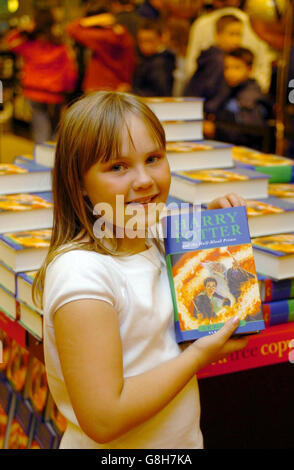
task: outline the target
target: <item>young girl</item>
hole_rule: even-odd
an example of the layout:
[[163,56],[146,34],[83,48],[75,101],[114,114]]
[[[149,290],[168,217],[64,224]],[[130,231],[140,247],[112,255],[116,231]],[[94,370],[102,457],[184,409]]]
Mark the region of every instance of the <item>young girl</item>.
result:
[[[69,421],[61,442],[60,448],[145,448],[149,449],[174,448],[202,448],[202,436],[199,426],[200,408],[196,372],[211,362],[247,345],[247,339],[229,339],[238,324],[238,320],[227,322],[219,332],[182,348],[175,341],[172,302],[161,240],[140,236],[133,238],[120,236],[129,219],[130,210],[141,206],[145,215],[149,203],[164,203],[169,195],[170,171],[165,152],[165,136],[161,124],[148,107],[135,96],[117,92],[99,92],[83,98],[68,109],[60,125],[53,176],[54,212],[54,224],[51,244],[46,262],[40,271],[35,286],[35,293],[43,291],[44,323],[44,351],[48,382],[53,397],[60,411]],[[113,210],[113,227],[120,226],[117,238],[95,237],[93,228],[96,220],[92,210],[99,203],[108,204]],[[225,207],[243,204],[243,200],[233,194],[210,203],[209,208]],[[125,218],[117,213],[116,195],[124,198]],[[150,229],[147,221],[139,235]],[[111,220],[106,219],[104,224],[110,226]]]

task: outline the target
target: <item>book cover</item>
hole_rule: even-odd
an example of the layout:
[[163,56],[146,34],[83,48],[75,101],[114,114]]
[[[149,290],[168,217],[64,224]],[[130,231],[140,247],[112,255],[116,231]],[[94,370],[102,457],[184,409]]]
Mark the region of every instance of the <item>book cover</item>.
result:
[[269,195],[274,196],[278,198],[281,198],[294,202],[294,183],[292,184],[285,184],[287,183],[282,184],[274,183],[270,183],[268,187],[268,191]]
[[0,418],[2,425],[0,424],[1,429],[0,434],[1,432],[0,441],[0,448],[7,449],[7,443],[11,428],[11,425],[15,411],[16,401],[16,396],[12,388],[2,374],[0,372],[0,406],[3,411],[2,418]]
[[277,257],[284,257],[290,254],[294,254],[294,233],[287,234],[280,234],[261,237],[256,238],[252,241],[254,248],[274,256]]
[[52,232],[51,229],[43,229],[41,230],[32,230],[28,231],[7,233],[0,235],[0,240],[9,246],[14,250],[18,251],[23,250],[27,248],[40,248],[49,247]]
[[28,193],[8,194],[4,194],[0,195],[0,216],[2,212],[10,211],[15,212],[30,211],[43,208],[47,209],[53,207],[52,198],[52,192],[45,192],[43,193]]
[[34,428],[34,413],[30,403],[18,394],[17,393],[17,398],[14,418],[13,419],[9,435],[8,444],[8,449],[28,449],[32,441],[32,436]]
[[34,432],[33,441],[38,445],[40,449],[54,449],[58,448],[60,440],[60,436],[58,436],[52,424],[48,421],[44,421],[42,417],[35,415],[36,421],[35,430]]
[[258,279],[260,291],[261,299],[262,302],[269,302],[286,299],[294,298],[294,278],[285,279],[280,281],[273,279],[258,273]]
[[187,141],[167,142],[166,147],[167,157],[172,171],[198,169],[222,168],[233,167],[232,149],[232,145],[217,141],[204,140],[200,141]]
[[265,328],[262,314],[260,297],[245,207],[231,207],[233,208],[204,211],[197,211],[193,209],[186,212],[172,213],[162,218],[168,272],[174,308],[176,336],[178,342],[193,340],[218,331],[229,318],[239,315],[241,322],[235,333],[254,333]]
[[294,322],[294,299],[284,299],[270,302],[266,302],[262,304],[262,308],[264,316],[264,320],[267,327],[292,322]]
[[294,277],[294,233],[283,233],[279,234],[254,238],[252,242],[257,271],[262,273],[275,279],[280,280]]
[[4,445],[4,441],[7,427],[8,421],[8,415],[0,403],[0,450],[3,449]]
[[13,340],[11,344],[11,351],[8,362],[6,372],[6,376],[15,391],[20,392],[24,389],[24,386],[26,381],[29,359],[29,352],[25,349],[20,346],[17,342]]
[[270,176],[269,183],[283,183],[294,182],[294,161],[288,158],[272,154],[268,154],[241,147],[234,147],[233,152],[233,158],[236,166],[251,169],[266,174]]
[[28,159],[18,159],[18,163],[8,164],[4,163],[0,163],[0,194],[10,194],[22,192],[27,192],[50,191],[52,186],[51,177],[52,169],[36,163]]
[[256,237],[270,235],[283,232],[284,233],[294,231],[294,203],[288,202],[288,201],[271,196],[267,198],[251,199],[246,201],[246,205],[249,225],[250,233],[251,237]]
[[29,400],[33,408],[39,415],[43,415],[47,401],[49,392],[47,378],[44,364],[35,357],[31,356],[30,361],[28,373],[28,377],[25,388],[25,395]]
[[230,168],[226,169],[214,169],[183,171],[172,172],[170,194],[171,196],[191,202],[206,203],[217,197],[222,196],[229,192],[235,192],[246,199],[257,198],[263,198],[268,197],[268,182],[269,176],[255,171],[242,168]]

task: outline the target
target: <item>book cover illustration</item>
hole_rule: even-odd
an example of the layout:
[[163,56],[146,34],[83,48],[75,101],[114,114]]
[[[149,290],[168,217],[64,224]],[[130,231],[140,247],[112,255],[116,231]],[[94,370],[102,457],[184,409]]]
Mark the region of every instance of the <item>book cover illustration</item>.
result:
[[4,409],[0,403],[0,450],[3,449],[4,442],[6,431],[8,420],[8,416]]
[[253,199],[246,201],[246,205],[247,213],[248,217],[255,216],[283,213],[289,211],[294,211],[294,205],[286,201],[282,201],[277,198],[270,197],[268,198],[255,200]]
[[45,208],[53,208],[53,203],[46,199],[39,194],[34,194],[20,193],[22,194],[0,195],[0,211],[25,211],[38,209]]
[[30,376],[28,383],[28,397],[32,403],[33,407],[37,412],[41,414],[44,410],[46,404],[48,393],[48,386],[46,373],[45,368],[41,361],[34,357],[32,360]]
[[[259,290],[248,226],[245,207],[235,207],[233,208],[200,212],[200,218],[190,211],[188,220],[175,214],[167,215],[163,220],[163,226],[166,231],[165,243],[168,272],[173,301],[175,318],[176,336],[178,342],[193,340],[205,335],[213,333],[220,329],[227,320],[237,315],[242,319],[236,333],[252,333],[264,329],[264,324]],[[176,237],[171,235],[178,233]]]
[[18,232],[5,233],[1,238],[14,249],[19,250],[26,248],[38,248],[49,247],[52,232],[51,229],[43,229],[41,230],[32,230],[28,231]]
[[196,182],[202,182],[221,183],[231,181],[245,181],[251,178],[256,177],[260,177],[260,174],[242,169],[235,170],[223,169],[206,169],[208,170],[184,171],[179,171],[173,174],[173,175],[182,177],[188,180]]
[[28,436],[23,430],[21,426],[17,420],[13,419],[9,435],[8,445],[8,449],[27,449],[29,441],[29,437]]
[[181,153],[186,152],[192,152],[208,150],[212,150],[214,147],[211,145],[196,142],[190,141],[192,142],[188,142],[182,141],[184,142],[178,141],[180,142],[167,142],[166,147],[166,151],[169,152],[177,152]]
[[294,200],[294,184],[290,184],[282,183],[281,184],[275,183],[270,183],[268,187],[268,192],[269,194],[278,198],[293,198],[293,202]]
[[28,173],[28,170],[17,165],[13,164],[0,163],[0,176],[7,175],[17,174],[21,174]]
[[6,372],[7,379],[9,380],[15,390],[19,392],[23,390],[25,383],[27,374],[29,358],[29,352],[25,349],[20,346],[17,342],[13,340],[11,344],[11,350]]
[[0,372],[5,373],[9,359],[11,347],[12,340],[7,334],[7,333],[0,329],[0,340],[1,344],[0,346],[1,350],[0,363]]
[[294,166],[294,161],[286,157],[270,154],[262,153],[248,149],[240,147],[233,147],[233,158],[239,162],[248,165],[255,167],[258,166],[266,167],[277,166]]
[[280,234],[274,235],[255,238],[253,240],[253,244],[254,248],[257,248],[274,255],[279,256],[284,256],[288,254],[294,254],[294,233],[287,234]]

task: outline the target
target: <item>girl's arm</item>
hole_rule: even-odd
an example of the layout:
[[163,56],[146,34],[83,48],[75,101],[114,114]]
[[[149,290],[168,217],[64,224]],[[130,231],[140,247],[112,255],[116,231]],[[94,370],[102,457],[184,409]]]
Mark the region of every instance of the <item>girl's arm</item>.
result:
[[122,347],[118,317],[116,312],[111,305],[103,301],[86,299],[70,302],[58,309],[54,317],[54,325],[58,351],[65,382],[75,414],[82,429],[94,441],[104,443],[111,441],[152,417],[166,406],[183,388],[194,375],[198,371],[208,364],[246,346],[248,339],[229,339],[239,322],[228,321],[221,330],[213,335],[198,340],[190,345],[177,357],[161,364],[146,372],[132,377],[124,378],[123,373]]

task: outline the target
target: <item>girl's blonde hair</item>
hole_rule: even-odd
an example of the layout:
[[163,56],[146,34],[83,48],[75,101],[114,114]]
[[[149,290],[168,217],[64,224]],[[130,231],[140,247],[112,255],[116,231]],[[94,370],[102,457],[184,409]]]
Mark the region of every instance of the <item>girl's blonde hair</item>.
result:
[[94,237],[93,228],[96,219],[93,213],[93,208],[87,196],[83,196],[83,176],[98,161],[104,162],[119,157],[121,151],[122,137],[123,130],[127,130],[131,143],[133,144],[127,121],[128,116],[132,114],[138,117],[144,122],[149,133],[160,148],[165,148],[165,135],[162,125],[148,106],[138,97],[127,93],[108,91],[101,91],[83,97],[68,108],[64,114],[59,125],[54,167],[52,176],[53,210],[53,226],[50,244],[47,256],[34,281],[33,288],[33,298],[36,305],[43,306],[43,294],[45,275],[47,267],[57,254],[63,253],[72,249],[81,249],[92,250],[107,254],[115,255],[120,254],[118,250],[107,247],[102,241]]

